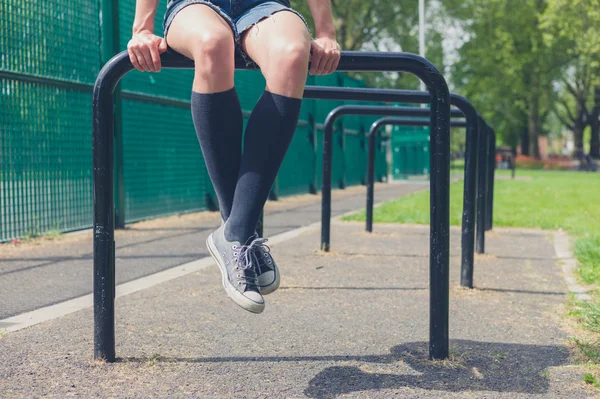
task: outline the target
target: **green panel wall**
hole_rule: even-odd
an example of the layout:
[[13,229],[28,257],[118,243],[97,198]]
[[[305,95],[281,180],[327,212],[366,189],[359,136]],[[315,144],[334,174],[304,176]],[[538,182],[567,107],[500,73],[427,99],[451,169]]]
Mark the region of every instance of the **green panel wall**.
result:
[[429,132],[429,128],[413,127],[394,127],[391,141],[393,162],[392,169],[392,173],[395,179],[408,179],[412,177],[428,178],[430,173]]
[[[123,104],[124,152],[124,172],[126,217],[128,222],[160,215],[206,209],[206,200],[207,186],[210,184],[188,109],[168,108],[161,105],[124,100]],[[168,110],[169,118],[164,116]]]
[[[0,26],[11,28],[0,30],[0,202],[0,241],[57,230],[65,231],[88,228],[92,222],[91,96],[92,86],[113,41],[117,50],[125,50],[130,39],[135,7],[134,1],[115,1],[115,41],[110,38],[109,23],[100,28],[101,0],[79,1],[28,2],[13,0],[3,0],[0,4]],[[115,163],[122,174],[124,205],[120,211],[128,222],[175,213],[207,209],[214,191],[207,175],[189,111],[193,70],[164,70],[159,73],[129,72],[121,82],[121,116],[117,115],[117,134],[120,128],[122,140],[122,165]],[[322,163],[322,125],[328,113],[344,101],[303,100],[299,125],[280,171],[275,188],[278,196],[295,195],[320,190]],[[362,126],[367,128],[374,118],[348,116],[341,119],[334,133],[333,188],[362,183],[366,166],[364,139],[358,135]],[[259,71],[236,71],[235,83],[246,118],[265,88],[265,82]],[[364,83],[339,73],[326,76],[308,76],[307,83],[313,85],[363,87]],[[167,0],[160,0],[155,22],[156,33],[162,35],[162,22]],[[386,169],[385,161],[382,167],[378,156],[377,171]]]

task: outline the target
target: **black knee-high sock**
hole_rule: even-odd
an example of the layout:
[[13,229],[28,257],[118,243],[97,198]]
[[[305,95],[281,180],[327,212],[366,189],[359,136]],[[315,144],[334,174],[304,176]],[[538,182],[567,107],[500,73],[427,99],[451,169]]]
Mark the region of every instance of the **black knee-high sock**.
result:
[[226,221],[230,214],[241,161],[243,121],[241,106],[235,88],[226,91],[217,93],[202,93],[192,92],[191,103],[192,117],[209,175],[215,189],[218,198],[221,215]]
[[232,210],[225,231],[226,238],[244,243],[255,231],[260,212],[266,201],[297,126],[301,104],[301,100],[275,94],[265,91],[257,103],[248,121],[244,141],[244,147],[240,171],[235,191]]

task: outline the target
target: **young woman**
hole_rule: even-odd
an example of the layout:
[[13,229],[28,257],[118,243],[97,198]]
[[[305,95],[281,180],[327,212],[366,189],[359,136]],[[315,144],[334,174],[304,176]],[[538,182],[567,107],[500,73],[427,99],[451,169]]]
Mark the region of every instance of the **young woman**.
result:
[[[340,47],[336,41],[330,0],[307,0],[316,28],[315,36],[312,40],[304,19],[292,9],[288,0],[169,0],[163,24],[165,39],[154,35],[154,19],[159,0],[137,0],[133,36],[128,45],[130,59],[136,70],[156,72],[160,70],[160,54],[169,47],[195,61],[195,70],[191,100],[192,117],[209,175],[217,193],[223,224],[207,238],[207,247],[220,268],[224,287],[230,298],[243,308],[254,313],[262,312],[265,305],[263,296],[276,290],[279,285],[279,271],[263,239],[256,235],[256,225],[296,128],[309,64],[311,75],[331,74],[337,67],[340,57]],[[253,110],[247,123],[242,154],[243,115],[234,84],[234,60],[236,55],[257,64],[266,80],[266,89]]]

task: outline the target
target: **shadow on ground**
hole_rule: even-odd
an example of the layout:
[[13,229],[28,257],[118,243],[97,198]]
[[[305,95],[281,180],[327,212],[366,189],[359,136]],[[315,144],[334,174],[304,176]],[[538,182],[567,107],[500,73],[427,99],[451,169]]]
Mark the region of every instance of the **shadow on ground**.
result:
[[538,394],[548,392],[549,388],[547,369],[568,363],[568,350],[562,346],[552,346],[512,344],[464,340],[451,340],[450,360],[438,361],[428,361],[428,342],[414,342],[392,347],[390,355],[328,356],[221,357],[191,358],[163,357],[156,355],[151,358],[130,357],[119,359],[120,362],[146,363],[150,361],[161,363],[242,363],[265,362],[334,362],[363,363],[366,369],[369,363],[387,364],[402,363],[413,371],[405,374],[367,372],[356,366],[335,366],[327,367],[310,380],[304,394],[310,398],[323,399],[333,399],[341,395],[364,391],[377,391],[385,389],[399,389],[404,388],[453,392],[487,391]]

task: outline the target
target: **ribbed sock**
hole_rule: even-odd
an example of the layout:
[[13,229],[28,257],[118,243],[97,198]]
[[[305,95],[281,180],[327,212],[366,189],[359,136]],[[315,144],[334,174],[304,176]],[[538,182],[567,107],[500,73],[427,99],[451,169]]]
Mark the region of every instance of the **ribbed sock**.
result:
[[226,221],[230,214],[241,161],[242,143],[243,117],[240,103],[235,88],[226,91],[217,93],[202,93],[192,92],[191,101],[192,118],[202,151],[208,172],[218,198],[221,215]]
[[300,113],[301,99],[292,98],[275,94],[265,91],[257,103],[248,121],[244,141],[244,150],[238,180],[235,190],[232,210],[226,225],[225,235],[227,240],[245,243],[249,237],[254,234],[260,213],[267,199],[280,167],[294,134]]

